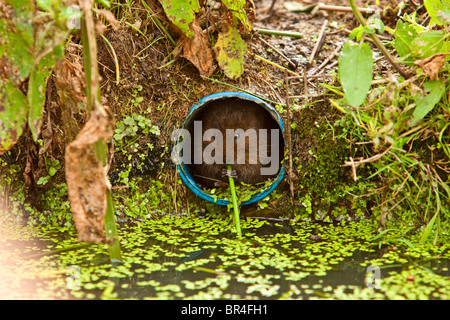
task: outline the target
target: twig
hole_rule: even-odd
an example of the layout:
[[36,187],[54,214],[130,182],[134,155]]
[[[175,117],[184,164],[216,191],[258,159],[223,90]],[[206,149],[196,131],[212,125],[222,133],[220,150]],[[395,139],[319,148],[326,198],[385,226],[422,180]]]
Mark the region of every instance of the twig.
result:
[[[326,93],[317,93],[319,94],[309,95],[308,96],[308,97],[313,99],[313,101],[315,97],[316,98],[321,97],[326,95]],[[305,98],[305,96],[303,95],[297,96],[293,95],[295,96],[289,96],[290,99],[298,99]]]
[[328,56],[322,63],[321,65],[314,70],[311,71],[314,71],[314,74],[312,72],[309,77],[312,75],[316,74],[323,69],[326,65],[327,64],[331,61],[331,59],[335,57],[340,50],[341,50],[342,46],[343,45],[339,44],[333,53]]
[[360,160],[355,162],[353,158],[351,157],[350,156],[350,161],[345,162],[342,166],[351,166],[352,168],[352,173],[354,181],[356,181],[357,180],[356,169],[360,164],[362,164],[376,161],[389,152],[393,145],[391,145],[382,153],[376,155],[369,158]]
[[327,65],[327,69],[331,69],[332,68],[339,63],[337,62],[339,61],[335,61],[332,63],[328,66]]
[[111,189],[124,189],[129,188],[129,185],[124,185],[120,186],[112,186]]
[[[313,4],[299,7],[297,10],[292,10],[293,12],[306,11],[310,11],[314,14],[315,13],[319,10],[335,11],[350,12],[352,11],[351,7],[345,6],[327,5],[320,3],[316,4]],[[376,12],[376,9],[370,8],[358,8],[360,11],[365,13],[372,14]]]
[[292,160],[292,148],[291,127],[290,104],[289,81],[288,77],[287,76],[287,72],[285,69],[284,81],[285,79],[286,93],[286,98],[287,120],[287,128],[286,132],[288,143],[288,153],[289,157],[288,166],[288,179],[290,187],[291,203],[291,210],[292,218],[294,218],[294,194],[293,181]]
[[288,62],[293,68],[296,68],[296,65],[280,51],[269,43],[263,39],[264,38],[259,37],[259,41],[260,39],[261,41],[272,49]]
[[116,70],[116,84],[119,85],[120,81],[120,70],[118,60],[118,58],[114,49],[112,45],[107,38],[103,35],[101,35],[102,38],[110,49],[110,50],[112,54]]
[[323,23],[320,31],[316,42],[310,57],[308,64],[311,65],[312,65],[314,59],[316,54],[323,42],[324,38],[325,31],[327,26],[328,26],[329,21],[327,20],[326,19]]
[[284,31],[274,30],[261,28],[256,31],[260,34],[273,35],[282,36],[286,36],[296,38],[302,38],[303,36],[301,33],[289,31]]
[[306,69],[303,69],[303,76],[304,92],[304,104],[306,105],[308,103],[308,99],[307,84],[308,81],[306,77]]
[[273,11],[275,4],[277,0],[272,0],[272,2],[267,14],[267,16],[263,19],[267,19],[271,17],[272,17],[273,13]]
[[[307,75],[307,79],[314,79],[324,77],[322,76],[329,77],[334,77],[333,75],[323,74],[318,74],[314,75]],[[303,76],[288,76],[289,81],[290,80],[295,79],[302,81],[303,81]]]
[[259,59],[282,70],[284,70],[291,74],[295,76],[299,76],[300,77],[298,74],[280,65],[262,57],[256,54],[252,53],[248,51],[247,53],[254,57]]
[[[323,4],[319,4],[319,9],[321,10],[336,11],[351,12],[352,10],[352,8],[351,7],[343,6],[327,5]],[[358,8],[360,12],[368,13],[369,14],[373,14],[376,10],[372,8]]]

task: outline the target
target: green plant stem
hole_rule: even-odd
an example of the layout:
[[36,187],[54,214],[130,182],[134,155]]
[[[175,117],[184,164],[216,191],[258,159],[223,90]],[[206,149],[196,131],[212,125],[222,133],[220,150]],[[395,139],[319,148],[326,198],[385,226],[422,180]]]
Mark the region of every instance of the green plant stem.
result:
[[107,208],[105,218],[105,231],[108,238],[110,239],[111,243],[109,246],[110,258],[111,262],[121,262],[121,251],[117,231],[113,207],[113,203],[111,191],[108,187],[106,191],[107,197]]
[[116,53],[112,45],[107,38],[103,35],[101,35],[102,39],[103,39],[110,49],[113,56],[116,72],[116,84],[119,85],[120,81],[120,71],[117,54]]
[[[391,64],[400,74],[403,78],[408,79],[409,79],[409,75],[397,64],[392,56],[387,49],[376,35],[374,32],[373,34],[369,34],[369,35],[372,39],[376,45]],[[356,5],[355,0],[349,0],[350,7],[351,7],[354,14],[357,19],[362,26],[366,28],[367,24],[364,18],[359,10]]]
[[[85,0],[80,2],[83,11],[82,24],[82,38],[85,74],[86,80],[86,91],[89,115],[94,108],[104,108],[101,103],[101,96],[100,92],[97,53],[97,48],[94,19],[92,12],[93,0]],[[110,249],[110,258],[111,262],[117,262],[121,260],[120,244],[118,240],[112,197],[108,185],[106,191],[107,203],[106,214],[104,219],[104,223],[106,235],[110,240],[109,251]],[[106,166],[107,149],[103,141],[98,140],[95,144],[95,156]]]
[[260,28],[259,30],[258,28],[258,33],[267,35],[286,36],[296,38],[302,38],[303,36],[301,33],[288,31],[283,31],[267,29]]
[[[242,235],[241,229],[240,225],[239,208],[237,201],[236,191],[235,188],[234,180],[230,175],[229,178],[229,184],[231,192],[233,208],[234,212],[234,220],[236,231],[238,235]],[[228,163],[227,168],[227,170],[231,172],[232,168]]]
[[167,37],[167,38],[171,43],[174,46],[176,46],[176,42],[171,36],[167,30],[163,25],[156,15],[148,5],[145,1],[141,0],[140,2],[148,11],[152,13],[151,19],[160,27],[163,32]]

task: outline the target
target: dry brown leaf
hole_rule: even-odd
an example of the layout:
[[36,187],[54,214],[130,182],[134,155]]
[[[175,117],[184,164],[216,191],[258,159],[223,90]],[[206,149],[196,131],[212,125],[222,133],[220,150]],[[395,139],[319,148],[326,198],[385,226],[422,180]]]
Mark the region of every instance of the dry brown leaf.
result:
[[78,234],[78,240],[81,242],[108,242],[109,238],[105,236],[104,227],[104,219],[106,212],[107,204],[106,191],[109,184],[107,176],[107,165],[97,157],[95,143],[100,140],[105,144],[112,138],[114,130],[114,119],[107,107],[100,107],[94,109],[89,120],[82,129],[76,139],[67,146],[65,155],[66,179],[68,190],[69,198],[71,205],[74,219]]
[[76,118],[84,113],[81,109],[80,102],[87,106],[86,96],[84,94],[85,87],[84,78],[84,73],[82,70],[82,66],[76,61],[73,63],[65,59],[64,59],[57,62],[54,69],[54,77],[60,104],[60,108],[64,133],[65,145],[74,140],[80,130]]
[[112,27],[114,31],[118,31],[120,28],[120,24],[113,14],[109,11],[104,9],[100,9],[96,11],[96,12],[101,15],[109,22]]
[[446,60],[446,54],[444,53],[438,53],[422,60],[416,60],[414,63],[421,68],[428,77],[432,80],[436,80],[438,72],[441,70]]
[[184,35],[182,40],[183,42],[183,56],[196,66],[202,76],[209,77],[214,71],[216,67],[214,63],[212,50],[209,44],[208,38],[206,34],[204,34],[202,29],[199,24],[197,18],[189,25],[190,32],[194,33],[194,37],[190,38]]

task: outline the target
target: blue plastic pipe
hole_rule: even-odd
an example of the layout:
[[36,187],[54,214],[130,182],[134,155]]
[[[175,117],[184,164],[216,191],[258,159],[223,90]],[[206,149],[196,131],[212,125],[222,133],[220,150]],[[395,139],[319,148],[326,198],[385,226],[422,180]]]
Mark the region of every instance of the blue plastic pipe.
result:
[[[198,104],[194,105],[191,109],[183,124],[183,128],[187,128],[196,114],[204,105],[209,103],[212,101],[227,98],[237,98],[254,102],[258,104],[269,112],[279,125],[282,132],[284,134],[284,129],[282,120],[275,108],[268,104],[264,101],[254,96],[245,93],[237,92],[220,92],[205,97],[200,100]],[[210,202],[220,205],[227,205],[231,203],[229,200],[217,198],[206,193],[197,185],[192,175],[186,165],[183,163],[177,166],[180,176],[185,185],[201,198]],[[284,177],[285,172],[283,167],[281,167],[279,174],[273,182],[259,193],[254,195],[247,201],[241,204],[246,205],[259,201],[271,193],[278,185]]]

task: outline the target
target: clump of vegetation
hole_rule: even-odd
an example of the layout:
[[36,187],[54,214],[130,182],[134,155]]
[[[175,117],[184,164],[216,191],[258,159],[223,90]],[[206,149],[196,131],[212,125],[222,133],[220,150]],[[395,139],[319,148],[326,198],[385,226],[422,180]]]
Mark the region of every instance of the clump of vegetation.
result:
[[[342,96],[341,100],[329,100],[335,109],[323,106],[321,102],[301,107],[292,120],[294,179],[294,218],[298,220],[366,217],[372,215],[384,229],[391,223],[417,227],[424,242],[431,237],[435,240],[447,225],[449,214],[447,203],[450,196],[448,175],[450,150],[449,145],[448,72],[448,8],[425,1],[432,24],[422,25],[415,14],[404,14],[394,26],[388,27],[375,17],[355,28],[350,37],[355,41],[345,46],[340,59],[339,76],[342,87],[324,85],[330,92]],[[115,154],[109,176],[114,188],[113,196],[119,207],[118,216],[136,218],[152,217],[153,213],[187,211],[205,206],[191,200],[189,192],[181,184],[169,159],[170,148],[167,137],[175,124],[179,124],[191,103],[204,93],[202,85],[193,87],[191,78],[185,76],[180,86],[174,78],[186,65],[183,59],[170,75],[161,76],[161,69],[173,66],[180,53],[195,66],[196,71],[204,76],[213,74],[215,61],[219,64],[218,78],[236,79],[243,73],[243,57],[247,49],[243,42],[252,30],[250,22],[253,9],[244,1],[222,1],[210,11],[213,16],[220,13],[226,16],[205,39],[207,23],[197,2],[189,2],[188,10],[177,12],[183,1],[176,1],[173,6],[162,0],[149,5],[141,1],[134,2],[144,11],[141,28],[126,21],[137,16],[130,3],[97,2],[95,10],[107,22],[113,21],[102,9],[107,8],[117,16],[124,15],[125,24],[133,30],[138,50],[134,59],[117,59],[118,47],[111,36],[104,48],[114,62],[103,70],[122,70],[112,81],[104,73],[105,87],[122,88],[121,80],[128,75],[123,70],[129,70],[136,83],[120,92],[127,92],[128,102],[118,104],[123,110],[115,109],[116,121],[113,140]],[[0,26],[6,70],[13,72],[11,79],[2,74],[2,91],[9,91],[15,99],[9,100],[8,110],[15,110],[21,115],[12,121],[10,113],[0,112],[0,123],[14,124],[0,136],[3,152],[7,152],[21,135],[23,140],[19,146],[21,155],[39,153],[38,166],[27,160],[27,185],[32,185],[41,208],[51,216],[56,208],[51,202],[53,196],[60,200],[63,209],[52,218],[40,218],[42,222],[66,224],[70,218],[63,173],[65,169],[63,158],[65,143],[55,153],[50,150],[48,132],[54,136],[53,145],[65,139],[61,111],[49,110],[49,120],[43,116],[46,92],[39,89],[52,79],[50,71],[64,54],[70,55],[64,39],[70,35],[69,20],[78,18],[80,13],[65,7],[61,1],[38,1],[36,6],[25,0],[21,2],[6,1],[9,14]],[[373,48],[363,41],[366,34],[376,39],[376,33],[390,33],[394,40],[386,45],[400,57],[394,67],[398,71],[400,62],[409,68],[398,77],[388,70],[373,86]],[[161,67],[151,66],[146,51],[158,45],[162,52]],[[215,51],[215,60],[207,54],[202,61],[193,61],[192,48],[196,46]],[[148,89],[153,86],[175,91],[175,101],[165,101],[160,91],[151,96]],[[258,190],[239,188],[241,203]],[[183,46],[175,50],[174,34],[182,40]],[[21,56],[18,52],[29,45],[36,49]],[[258,202],[260,208],[266,207],[272,200],[268,198]],[[88,103],[79,105],[83,116],[88,113]],[[37,15],[29,27],[23,23],[27,17]],[[26,123],[30,128],[30,137],[21,134]],[[17,33],[23,35],[17,46],[12,45]],[[183,99],[183,107],[175,110],[173,104]],[[43,45],[51,37],[51,51]],[[29,139],[37,150],[26,148]],[[283,190],[270,196],[278,198]],[[153,107],[147,100],[158,101]],[[38,67],[45,71],[37,76]],[[149,35],[143,31],[152,29]],[[28,87],[23,85],[28,78]]]
[[358,210],[357,216],[365,215],[365,202],[361,206],[357,203],[351,204],[349,192],[356,192],[362,186],[355,186],[348,173],[342,166],[349,148],[349,144],[341,127],[334,124],[339,118],[332,115],[332,109],[328,107],[322,102],[317,101],[315,105],[306,106],[301,109],[299,118],[295,120],[293,127],[294,143],[293,151],[294,155],[293,163],[296,176],[296,186],[295,191],[297,204],[296,211],[296,220],[309,219],[329,219],[349,217],[348,213],[351,212],[351,216],[355,215]]
[[[350,36],[359,43],[347,45],[340,59],[339,72],[344,91],[336,92],[344,98],[331,103],[342,112],[342,119],[338,121],[348,132],[347,137],[354,146],[344,166],[351,168],[354,181],[361,180],[362,165],[371,167],[371,175],[365,179],[377,178],[377,187],[367,191],[367,195],[374,198],[378,204],[372,207],[380,225],[384,227],[391,223],[397,226],[420,226],[421,242],[432,238],[435,243],[450,221],[450,213],[448,205],[450,198],[450,182],[449,178],[450,166],[450,132],[449,128],[450,112],[447,93],[450,89],[449,76],[448,50],[450,44],[447,30],[449,26],[448,9],[443,3],[436,7],[436,1],[424,1],[433,23],[422,25],[418,22],[415,14],[404,14],[398,21],[395,29],[386,28],[378,18],[366,22],[355,9],[355,13],[361,24]],[[407,74],[398,64],[392,62],[394,67],[402,73],[399,77],[388,71],[383,79],[379,79],[378,84],[371,86],[372,76],[372,50],[363,41],[365,35],[369,34],[391,62],[390,54],[376,36],[377,30],[379,33],[388,32],[395,38],[389,45],[401,56],[397,59],[410,68]],[[355,63],[360,71],[353,75],[347,72]]]

